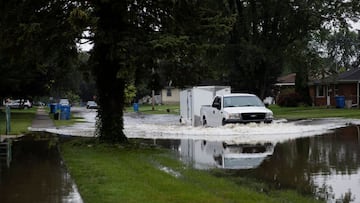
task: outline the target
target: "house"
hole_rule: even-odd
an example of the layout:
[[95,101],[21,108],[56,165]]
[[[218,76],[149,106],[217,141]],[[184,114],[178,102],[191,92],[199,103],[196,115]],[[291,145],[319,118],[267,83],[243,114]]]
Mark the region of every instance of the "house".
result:
[[180,102],[180,91],[182,91],[178,88],[174,87],[167,86],[169,87],[166,87],[161,90],[161,95],[160,93],[161,99],[161,103],[164,104],[179,104]]
[[295,87],[295,83],[296,73],[290,73],[292,74],[285,75],[277,78],[277,83],[275,85],[276,87],[283,88],[291,87],[291,88]]
[[309,87],[310,95],[315,106],[337,106],[338,98],[344,98],[346,105],[346,107],[350,107],[359,106],[359,95],[360,87],[359,89],[360,77],[360,68],[356,68],[334,76],[330,76],[326,78],[319,80],[315,80],[309,83]]
[[[278,101],[279,95],[282,93],[291,92],[295,91],[295,85],[296,73],[291,73],[277,78],[277,84],[276,82],[273,86],[272,95],[275,99],[275,103],[279,102]],[[263,102],[266,103],[270,103],[268,102]]]

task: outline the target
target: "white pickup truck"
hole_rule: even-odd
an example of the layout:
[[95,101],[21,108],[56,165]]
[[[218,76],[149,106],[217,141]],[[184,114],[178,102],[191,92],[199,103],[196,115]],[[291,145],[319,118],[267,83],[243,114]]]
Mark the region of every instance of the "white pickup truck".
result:
[[243,123],[258,122],[271,123],[273,119],[273,112],[267,108],[265,106],[261,100],[255,95],[251,94],[230,94],[224,95],[215,96],[212,105],[208,105],[202,106],[200,110],[200,114],[201,124],[205,126],[210,126],[214,127],[227,124],[228,123]]

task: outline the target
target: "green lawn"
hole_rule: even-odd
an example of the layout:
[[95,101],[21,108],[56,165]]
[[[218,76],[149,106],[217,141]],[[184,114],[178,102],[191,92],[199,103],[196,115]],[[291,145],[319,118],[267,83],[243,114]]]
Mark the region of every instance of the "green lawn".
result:
[[224,176],[220,176],[216,170],[209,170],[205,171],[192,169],[183,164],[174,157],[169,151],[149,146],[138,145],[134,144],[126,146],[101,144],[90,141],[78,140],[63,142],[61,146],[61,151],[66,164],[72,176],[75,180],[81,195],[85,202],[89,203],[148,202],[166,203],[171,202],[242,202],[246,203],[275,202],[316,202],[313,198],[303,196],[293,191],[278,191],[271,190],[264,185],[255,181],[242,181]]
[[298,119],[317,118],[338,117],[349,118],[353,118],[360,119],[360,109],[356,108],[348,109],[345,108],[341,109],[337,108],[315,107],[280,107],[276,105],[271,105],[269,108],[272,110],[276,119],[282,118],[289,119]]
[[[10,129],[11,129],[9,134],[13,135],[17,135],[22,134],[28,132],[28,127],[30,127],[33,119],[35,115],[37,108],[31,108],[29,109],[11,109],[10,112]],[[1,109],[0,118],[0,134],[5,134],[6,130],[6,126],[5,111],[4,109]]]

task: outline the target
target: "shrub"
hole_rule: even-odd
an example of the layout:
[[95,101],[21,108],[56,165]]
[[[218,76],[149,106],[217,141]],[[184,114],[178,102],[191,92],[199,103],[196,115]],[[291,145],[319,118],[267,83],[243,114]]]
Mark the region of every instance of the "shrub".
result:
[[298,93],[292,92],[290,93],[284,93],[279,95],[278,98],[277,103],[279,106],[286,107],[295,107],[299,106],[300,103],[302,103],[302,98]]

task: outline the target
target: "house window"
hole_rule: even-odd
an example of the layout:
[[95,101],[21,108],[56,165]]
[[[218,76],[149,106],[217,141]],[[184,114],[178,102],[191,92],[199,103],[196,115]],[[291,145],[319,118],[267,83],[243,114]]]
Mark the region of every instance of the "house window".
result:
[[319,86],[316,86],[316,97],[324,97],[325,95],[325,86],[321,86],[323,85]]
[[171,97],[172,95],[172,93],[171,88],[167,88],[167,97]]

